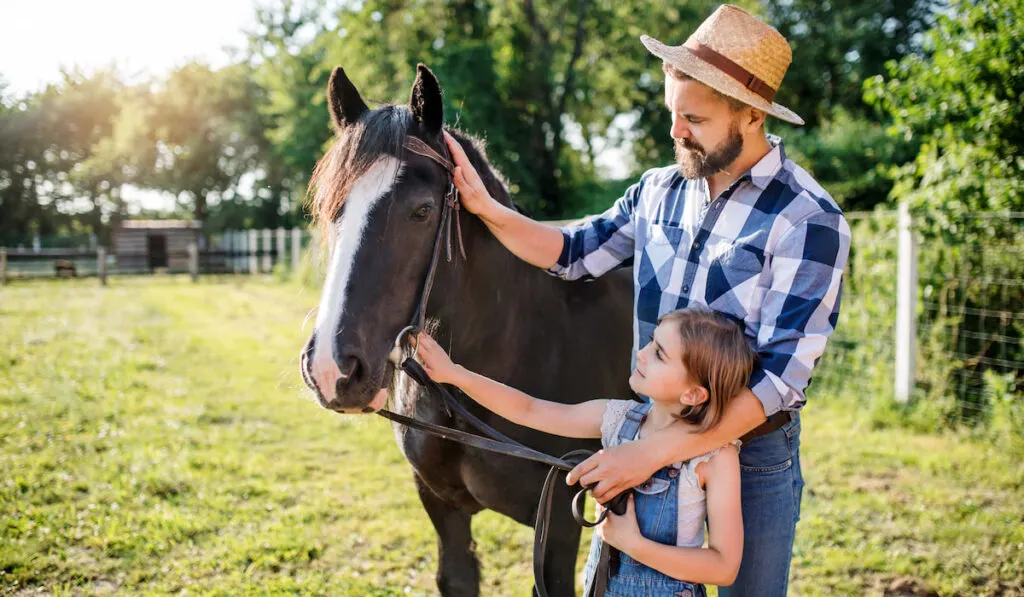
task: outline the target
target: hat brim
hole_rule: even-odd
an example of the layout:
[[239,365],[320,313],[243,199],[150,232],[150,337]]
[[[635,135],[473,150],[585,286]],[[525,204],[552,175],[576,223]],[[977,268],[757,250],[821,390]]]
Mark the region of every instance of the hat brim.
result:
[[805,120],[789,109],[777,103],[770,102],[749,90],[740,82],[696,56],[685,46],[669,46],[644,34],[640,39],[649,52],[678,69],[685,74],[721,93],[750,105],[786,122],[802,126]]

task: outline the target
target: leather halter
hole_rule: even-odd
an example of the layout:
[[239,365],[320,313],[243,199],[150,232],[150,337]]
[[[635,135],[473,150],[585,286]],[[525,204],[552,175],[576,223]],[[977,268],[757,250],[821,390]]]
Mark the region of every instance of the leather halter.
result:
[[425,312],[438,265],[442,238],[446,237],[446,261],[450,263],[452,259],[452,220],[454,219],[460,254],[465,261],[466,255],[462,235],[459,213],[461,209],[459,192],[454,183],[454,165],[451,160],[446,144],[442,141],[442,146],[446,156],[442,156],[420,138],[409,136],[404,146],[406,150],[434,161],[444,169],[448,176],[448,186],[443,200],[440,221],[433,247],[432,255],[419,302],[410,325],[417,331],[421,330],[425,319]]

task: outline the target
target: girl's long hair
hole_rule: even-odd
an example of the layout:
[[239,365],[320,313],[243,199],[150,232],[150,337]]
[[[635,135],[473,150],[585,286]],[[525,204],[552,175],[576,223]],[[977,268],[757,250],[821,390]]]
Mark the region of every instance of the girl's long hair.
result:
[[709,399],[701,404],[685,407],[678,418],[695,425],[702,432],[719,424],[729,400],[736,396],[747,386],[756,361],[756,357],[739,325],[720,314],[708,309],[688,308],[672,311],[662,316],[657,323],[674,323],[681,338],[683,364],[687,370],[709,394]]

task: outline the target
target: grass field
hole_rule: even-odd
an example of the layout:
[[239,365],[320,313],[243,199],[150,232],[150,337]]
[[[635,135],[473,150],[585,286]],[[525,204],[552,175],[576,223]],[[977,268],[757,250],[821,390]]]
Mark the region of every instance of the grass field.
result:
[[[296,357],[304,340],[303,321],[317,297],[297,286],[224,277],[193,285],[184,278],[115,279],[103,290],[94,281],[24,282],[0,288],[0,594],[25,595],[431,595],[436,557],[433,531],[414,494],[410,471],[395,446],[388,426],[377,417],[347,418],[319,409],[301,388]],[[793,567],[792,595],[1024,595],[1024,463],[997,447],[962,437],[918,435],[899,429],[873,429],[865,417],[814,393],[804,415],[803,457],[807,484]],[[483,595],[529,595],[531,531],[487,512],[473,521],[484,572]]]

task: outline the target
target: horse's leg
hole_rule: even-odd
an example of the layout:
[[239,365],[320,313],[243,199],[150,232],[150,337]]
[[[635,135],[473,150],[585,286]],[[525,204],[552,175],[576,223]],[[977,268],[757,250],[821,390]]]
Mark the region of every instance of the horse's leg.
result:
[[575,568],[581,533],[581,527],[576,523],[571,514],[569,490],[565,483],[557,482],[552,507],[547,547],[545,551],[544,582],[549,597],[575,597]]
[[471,532],[471,513],[456,508],[441,499],[422,481],[418,475],[414,475],[420,499],[434,526],[438,537],[438,546],[439,560],[436,581],[442,597],[478,597],[479,591],[480,571]]

